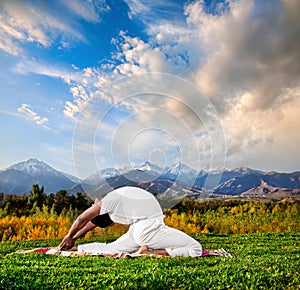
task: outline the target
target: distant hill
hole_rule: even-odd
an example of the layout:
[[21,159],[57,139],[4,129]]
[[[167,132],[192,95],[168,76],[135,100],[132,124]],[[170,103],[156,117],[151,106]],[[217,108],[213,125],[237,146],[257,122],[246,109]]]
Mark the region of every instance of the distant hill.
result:
[[[39,184],[40,186],[44,186],[45,193],[54,193],[62,189],[69,189],[76,183],[61,172],[53,168],[42,161],[35,159],[29,159],[29,160],[21,162],[11,166],[5,170],[0,172],[0,192],[18,194],[31,192],[30,191],[33,184]],[[76,180],[75,176],[73,180]]]
[[193,198],[222,198],[231,197],[266,198],[271,200],[290,199],[300,200],[300,171],[289,173],[265,172],[245,167],[240,167],[232,170],[216,171],[212,171],[202,170],[198,172],[184,164],[178,163],[170,167],[162,168],[148,161],[141,165],[134,167],[129,167],[120,169],[112,168],[102,169],[88,177],[82,181],[75,177],[61,172],[55,169],[43,162],[36,159],[29,159],[29,160],[18,163],[0,172],[0,192],[20,194],[29,192],[32,185],[36,183],[44,187],[46,193],[56,192],[61,189],[65,189],[74,195],[78,192],[88,192],[91,197],[102,196],[112,189],[127,185],[142,187],[153,193],[162,203],[171,204],[185,196],[189,196]]

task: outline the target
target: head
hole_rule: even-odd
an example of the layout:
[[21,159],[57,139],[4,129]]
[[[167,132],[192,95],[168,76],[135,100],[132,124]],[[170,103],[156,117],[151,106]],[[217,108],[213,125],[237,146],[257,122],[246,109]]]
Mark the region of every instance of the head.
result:
[[97,226],[102,227],[100,228],[105,228],[113,224],[113,222],[110,218],[108,213],[105,214],[96,216],[90,221]]

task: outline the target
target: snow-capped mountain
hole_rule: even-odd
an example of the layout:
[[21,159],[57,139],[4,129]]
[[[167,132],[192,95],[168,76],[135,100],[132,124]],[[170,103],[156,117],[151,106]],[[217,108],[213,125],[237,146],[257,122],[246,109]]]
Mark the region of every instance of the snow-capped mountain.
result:
[[186,175],[195,176],[197,175],[195,170],[191,168],[183,163],[180,162],[175,164],[168,170],[168,174],[169,173],[176,175],[181,175],[179,174]]
[[256,170],[243,166],[236,168],[231,171],[231,172],[236,173],[243,175],[248,175],[250,174],[259,176],[265,173],[261,172],[263,171]]
[[146,171],[156,173],[160,175],[164,173],[165,169],[166,168],[162,168],[154,164],[149,161],[146,161],[145,163],[140,166],[135,167],[135,169],[143,171]]
[[[170,167],[162,168],[148,161],[141,165],[130,167],[130,166],[119,168],[109,168],[103,169],[93,174],[81,182],[75,177],[61,172],[43,162],[36,159],[30,159],[11,166],[5,170],[0,171],[0,192],[17,194],[30,192],[32,185],[37,184],[44,187],[46,193],[54,193],[61,189],[65,189],[74,194],[85,191],[94,196],[118,187],[128,185],[138,186],[147,189],[164,202],[169,204],[171,199],[176,201],[179,196],[187,195],[196,198],[207,196],[244,196],[267,195],[271,198],[281,196],[300,196],[300,172],[287,173],[265,172],[244,167],[240,167],[232,170],[209,170],[204,169],[198,172],[182,163],[177,163]],[[214,187],[209,187],[207,180],[215,180]]]
[[45,163],[45,162],[37,160],[38,159],[28,159],[30,160],[20,162],[9,167],[8,169],[11,169],[21,171],[29,174],[33,176],[39,174],[44,173],[42,174],[48,173],[58,175],[62,174],[61,173]]
[[84,183],[92,185],[97,185],[102,181],[106,179],[120,175],[119,171],[117,169],[113,168],[106,168],[108,169],[103,169],[91,175],[82,181],[84,182]]
[[171,179],[169,180],[177,181],[185,185],[192,186],[197,176],[197,172],[193,169],[186,165],[182,163],[177,163],[172,166],[171,167],[166,169],[162,176],[164,178]]
[[61,172],[55,169],[44,162],[36,159],[30,159],[13,165],[8,168],[0,173],[0,192],[9,193],[13,193],[17,194],[30,192],[31,188],[33,184],[38,184],[44,187],[45,192],[48,193],[56,192],[61,189],[67,189],[73,186],[75,182],[72,181],[68,178]]
[[132,165],[125,165],[117,167],[119,174],[125,174],[130,171],[134,170],[138,170],[147,172],[151,172],[156,175],[159,174],[159,175],[165,172],[165,168],[163,168],[154,164],[149,161],[146,161],[146,162],[140,165],[130,166]]

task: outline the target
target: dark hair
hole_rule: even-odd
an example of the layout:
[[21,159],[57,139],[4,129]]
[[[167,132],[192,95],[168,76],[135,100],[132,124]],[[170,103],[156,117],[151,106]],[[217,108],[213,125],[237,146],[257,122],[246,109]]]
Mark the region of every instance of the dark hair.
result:
[[112,223],[113,225],[113,222],[109,216],[109,215],[107,212],[106,214],[100,215],[97,216],[92,219],[91,222],[97,226],[102,227],[100,228],[105,228],[111,225]]

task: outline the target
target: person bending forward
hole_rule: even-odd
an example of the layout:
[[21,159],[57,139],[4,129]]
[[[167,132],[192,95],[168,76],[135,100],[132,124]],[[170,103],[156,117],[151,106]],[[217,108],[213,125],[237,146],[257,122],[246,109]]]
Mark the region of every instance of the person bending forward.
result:
[[[193,257],[202,256],[202,247],[200,243],[188,235],[178,230],[165,225],[163,213],[161,208],[155,197],[147,191],[136,187],[125,186],[121,188],[113,190],[100,200],[96,200],[94,204],[80,215],[75,221],[59,246],[59,250],[64,250],[77,249],[79,252],[105,254],[128,253],[149,254],[149,253],[167,256],[189,256]],[[108,214],[110,219],[114,222],[122,224],[130,225],[128,231],[114,242],[110,243],[94,243],[82,244],[75,248],[73,247],[77,239],[96,226],[92,220],[104,214]]]

